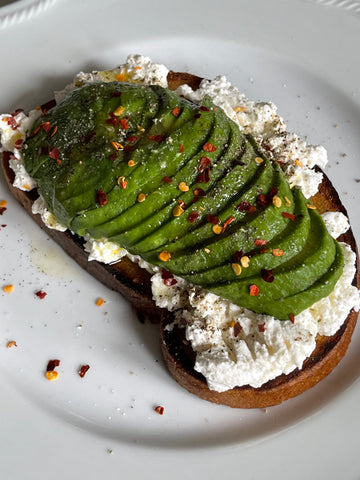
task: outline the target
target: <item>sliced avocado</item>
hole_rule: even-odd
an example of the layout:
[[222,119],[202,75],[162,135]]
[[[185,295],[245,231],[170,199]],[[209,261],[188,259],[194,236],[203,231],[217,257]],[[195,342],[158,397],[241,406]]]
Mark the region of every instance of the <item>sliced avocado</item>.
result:
[[[95,238],[98,230],[105,234],[111,241],[124,242],[129,246],[128,231],[139,224],[139,230],[144,231],[144,221],[149,228],[153,229],[154,225],[151,219],[155,214],[162,216],[161,224],[168,218],[173,218],[173,210],[178,203],[177,198],[184,196],[184,190],[192,188],[198,175],[198,166],[203,155],[201,148],[204,142],[204,137],[194,139],[192,135],[189,135],[186,142],[180,144],[183,145],[183,153],[167,151],[166,154],[170,154],[174,159],[178,169],[171,177],[165,176],[171,180],[171,184],[163,180],[164,176],[151,192],[146,194],[145,199],[142,203],[136,202],[120,215],[104,224],[98,225],[98,228],[92,228],[88,230]],[[229,140],[229,130],[228,125],[222,129],[216,128],[216,122],[211,128],[210,136],[206,140],[215,144],[219,147],[212,155],[213,162],[219,158],[226,147]],[[189,130],[195,132],[194,124],[189,124]],[[167,173],[172,172],[173,168],[169,165],[166,170]],[[175,151],[179,149],[175,142],[171,142],[171,147],[175,143]],[[194,148],[197,144],[199,148],[193,156]],[[119,236],[126,230],[125,239]],[[181,130],[181,134],[185,134],[184,130],[187,126],[186,124]],[[178,131],[174,131],[174,137],[178,136]],[[188,159],[187,163],[182,159]],[[145,194],[145,188],[141,193]],[[180,187],[183,182],[182,191]],[[178,162],[178,158],[183,160]]]
[[[261,313],[263,300],[267,303],[288,297],[293,295],[300,291],[304,291],[311,287],[321,276],[325,274],[334,262],[336,254],[336,244],[333,238],[329,235],[321,218],[317,212],[313,211],[309,213],[311,220],[310,233],[303,249],[294,257],[275,268],[272,273],[273,281],[270,283],[263,278],[261,274],[255,275],[251,277],[241,278],[225,283],[216,284],[207,286],[207,289],[216,295],[223,296],[223,292],[226,291],[227,298],[234,303]],[[250,285],[255,284],[259,289],[258,295],[254,296],[250,296]]]
[[[286,228],[278,235],[268,242],[260,242],[259,246],[254,245],[250,251],[244,251],[234,250],[231,261],[202,272],[197,272],[188,275],[184,275],[184,278],[193,284],[202,285],[206,287],[213,284],[231,281],[237,278],[236,269],[232,268],[234,263],[238,263],[241,268],[241,278],[250,277],[260,273],[263,268],[271,270],[288,261],[301,252],[308,238],[310,230],[310,216],[306,201],[300,189],[295,188],[293,191],[294,205],[294,220],[289,222]],[[241,263],[241,257],[245,257],[245,268]],[[211,250],[207,252],[211,256]]]
[[[308,210],[305,199],[298,189],[291,189],[279,165],[268,159],[251,136],[243,134],[224,112],[207,99],[199,106],[161,87],[115,82],[85,85],[71,93],[64,100],[38,120],[24,150],[24,167],[34,177],[50,211],[75,233],[112,240],[152,264],[157,265],[241,306],[282,319],[298,313],[330,292],[341,274],[343,259],[340,247],[330,236],[316,211]],[[250,263],[239,268],[242,257],[247,257]]]
[[344,262],[343,253],[340,245],[336,241],[335,245],[336,249],[336,255],[334,261],[327,271],[310,287],[305,290],[288,297],[280,298],[275,302],[263,302],[262,310],[269,315],[272,315],[281,320],[285,320],[289,318],[291,314],[297,315],[307,308],[311,307],[314,303],[327,296],[332,292],[343,271]]
[[[151,215],[142,223],[122,234],[111,237],[108,239],[122,245],[126,245],[134,253],[139,249],[138,246],[142,241],[146,241],[148,236],[174,219],[174,208],[183,205],[190,205],[200,200],[200,195],[208,195],[217,184],[218,180],[225,177],[235,159],[242,158],[244,143],[244,139],[241,135],[237,135],[234,128],[231,128],[227,142],[222,151],[222,145],[217,142],[219,148],[214,152],[206,154],[213,160],[213,164],[217,167],[212,169],[209,181],[201,184],[196,181],[199,174],[199,166],[204,152],[200,152],[194,159],[195,163],[187,164],[194,169],[188,177],[188,182],[189,190],[184,192],[180,191],[178,182],[183,180],[182,172],[180,170],[174,177],[171,183],[164,186],[166,192],[168,188],[169,195],[173,192],[171,203]],[[188,231],[192,231],[196,226],[187,222]],[[252,164],[248,163],[248,172],[255,167]],[[158,190],[155,190],[151,195],[158,195]],[[140,208],[140,204],[132,208]],[[212,142],[212,136],[208,140]]]
[[[234,250],[250,250],[254,245],[254,241],[259,238],[269,241],[286,227],[290,220],[281,214],[285,211],[292,213],[293,207],[293,202],[290,206],[278,207],[273,203],[269,203],[269,205],[257,215],[245,222],[239,223],[235,229],[231,223],[224,233],[217,235],[213,233],[211,239],[207,242],[190,249],[175,253],[167,263],[167,266],[171,272],[181,275],[204,271],[217,265],[231,260]],[[291,197],[291,190],[278,166],[274,164],[274,171],[277,176],[278,196],[280,198]],[[161,260],[159,256],[161,251],[158,249],[147,253],[143,253],[144,258],[150,263],[157,265],[161,264]],[[162,249],[170,252],[176,243],[172,244],[163,245]],[[209,256],[207,250],[209,250],[213,253]]]
[[[250,205],[255,205],[259,190],[265,194],[274,181],[274,171],[269,162],[264,162],[258,166],[252,157],[250,161],[255,167],[253,176],[249,178],[244,172],[243,166],[236,165],[233,169],[225,178],[221,178],[212,191],[197,203],[181,219],[172,221],[172,223],[179,222],[176,231],[173,225],[167,225],[162,231],[163,244],[157,245],[152,241],[152,247],[164,248],[171,253],[180,253],[185,252],[190,248],[199,248],[203,245],[205,249],[216,238],[212,229],[213,224],[207,221],[207,214],[215,215],[218,219],[220,226],[225,224],[228,218],[232,218],[231,228],[242,222],[246,222],[254,219],[258,212],[250,214],[236,207],[243,201]],[[204,220],[196,225],[196,229],[188,230],[189,217],[195,212],[199,212],[199,220]],[[242,185],[245,177],[247,181]],[[171,226],[175,232],[172,233]]]
[[[132,157],[138,166],[127,175],[124,175],[127,185],[124,189],[117,184],[108,195],[108,201],[104,208],[84,212],[83,216],[78,216],[72,221],[71,228],[82,236],[85,228],[96,238],[104,236],[108,238],[122,230],[118,227],[116,218],[136,203],[139,194],[149,194],[161,185],[165,176],[172,176],[197,154],[198,150],[205,141],[212,130],[214,119],[213,115],[203,115],[199,118],[194,118],[186,123],[179,129],[171,131],[164,141],[156,143],[147,157]],[[185,146],[182,153],[181,145]],[[115,218],[114,222],[108,221]]]

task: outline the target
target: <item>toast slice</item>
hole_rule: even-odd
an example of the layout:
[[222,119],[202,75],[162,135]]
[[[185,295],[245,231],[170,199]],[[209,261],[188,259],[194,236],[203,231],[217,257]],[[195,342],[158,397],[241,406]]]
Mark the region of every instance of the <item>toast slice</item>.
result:
[[[2,164],[6,180],[11,192],[42,229],[62,247],[77,263],[105,285],[123,295],[139,313],[147,316],[154,322],[160,322],[161,338],[161,351],[167,368],[176,381],[192,393],[206,400],[239,408],[259,408],[278,404],[303,392],[316,384],[331,372],[345,354],[357,321],[358,313],[352,310],[343,325],[336,334],[330,337],[317,335],[315,350],[305,362],[301,370],[297,369],[287,375],[282,375],[258,388],[247,386],[239,387],[220,393],[209,389],[204,377],[194,370],[194,353],[184,337],[184,329],[177,327],[170,331],[165,328],[173,319],[172,314],[156,306],[152,298],[150,274],[125,257],[115,264],[107,265],[94,261],[88,262],[88,256],[83,247],[84,241],[79,237],[70,233],[50,229],[44,225],[39,215],[32,214],[32,205],[38,195],[37,191],[24,192],[13,186],[14,174],[9,165],[10,153],[4,152],[2,158]],[[319,212],[330,211],[339,211],[347,215],[346,211],[329,179],[324,175],[319,191],[311,200]],[[199,88],[202,78],[189,74],[170,71],[168,75],[168,87],[173,90],[184,83],[195,89]],[[359,259],[355,240],[351,229],[337,239],[349,244],[357,256],[356,275],[352,283],[360,289]]]

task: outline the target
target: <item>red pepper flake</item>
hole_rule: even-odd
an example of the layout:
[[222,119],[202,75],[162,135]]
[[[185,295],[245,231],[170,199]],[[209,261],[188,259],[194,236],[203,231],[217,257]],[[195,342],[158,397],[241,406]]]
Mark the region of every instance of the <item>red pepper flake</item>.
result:
[[124,130],[128,130],[129,129],[129,125],[128,121],[124,118],[123,118],[119,120],[119,124]]
[[286,212],[282,212],[282,216],[291,220],[294,221],[296,217],[294,216],[296,215]]
[[79,370],[78,373],[81,378],[83,378],[87,372],[90,368],[90,366],[88,365],[82,365]]
[[240,262],[242,257],[245,255],[244,251],[242,250],[238,251],[236,251],[233,255],[234,262]]
[[60,157],[60,152],[58,148],[56,147],[49,151],[49,157],[57,161],[58,166],[61,162]]
[[163,415],[165,410],[163,406],[158,406],[154,409],[159,415]]
[[207,168],[209,168],[211,164],[211,160],[208,157],[204,156],[203,156],[200,161],[200,164],[198,168],[200,172],[204,172]]
[[240,334],[243,329],[240,323],[239,322],[235,322],[234,326],[233,327],[234,336],[236,337]]
[[257,285],[253,284],[251,285],[250,286],[250,290],[249,288],[250,296],[258,296],[259,294],[259,287]]
[[46,371],[48,372],[52,371],[57,367],[60,365],[60,360],[56,359],[51,359],[53,360],[49,360],[47,366]]
[[269,203],[269,201],[266,195],[264,194],[259,194],[256,201],[258,206],[265,208]]
[[127,140],[131,143],[132,143],[138,140],[138,136],[134,135],[132,135],[128,137]]
[[235,217],[231,216],[224,222],[224,223],[222,227],[222,234],[226,229],[235,219]]
[[173,107],[172,114],[176,117],[178,117],[181,111],[179,107],[175,107],[174,109]]
[[203,146],[203,150],[207,152],[213,152],[217,150],[217,147],[212,144],[208,142],[206,142]]
[[162,181],[169,184],[172,183],[173,180],[168,176],[166,176],[162,178]]
[[49,122],[44,122],[40,125],[47,134],[51,129],[52,128],[50,122],[48,121]]
[[236,206],[237,210],[243,212],[247,212],[251,214],[255,213],[257,209],[256,206],[251,205],[250,203],[246,201],[242,201]]
[[108,158],[110,161],[115,161],[117,157],[117,155],[115,151],[114,153],[110,154]]
[[236,206],[237,210],[244,212],[248,211],[250,209],[251,205],[246,201],[242,201]]
[[197,182],[200,183],[208,183],[210,179],[210,168],[207,168],[199,174],[197,178]]
[[215,224],[215,225],[220,223],[220,221],[219,217],[216,217],[218,216],[212,214],[208,214],[207,216],[206,214],[206,219],[208,223]]
[[292,323],[296,322],[295,321],[295,317],[294,313],[290,313],[289,315],[289,319],[291,322]]
[[159,135],[152,135],[148,137],[151,140],[155,141],[159,143],[163,141],[165,137],[165,135],[161,134],[157,134]]
[[8,209],[5,207],[0,207],[0,215],[4,215],[2,214]]
[[12,130],[16,130],[19,126],[19,125],[15,119],[15,118],[11,116],[7,118],[7,124],[12,127],[11,128]]
[[180,153],[184,153],[184,146],[185,145],[181,144],[179,150]]
[[261,324],[258,324],[258,328],[259,332],[265,332],[266,328],[266,324],[265,322]]
[[59,375],[59,373],[57,371],[53,370],[49,371],[47,371],[45,375],[47,379],[47,380],[52,381],[56,381]]
[[195,119],[199,119],[201,116],[201,114],[199,113],[195,114],[194,117]]
[[188,221],[191,223],[195,222],[199,217],[200,216],[198,212],[196,211],[191,212],[188,216]]
[[184,209],[186,208],[186,204],[183,200],[179,199],[178,200],[178,204]]
[[107,201],[107,195],[105,191],[104,190],[100,190],[96,192],[96,202],[101,206],[102,206],[106,205]]
[[41,105],[40,108],[44,116],[45,113],[56,105],[56,100],[54,99],[51,100]]
[[162,275],[163,283],[167,286],[172,286],[176,284],[177,282],[177,281],[172,273],[164,269],[162,271]]
[[203,189],[199,187],[194,190],[194,194],[193,203],[196,203],[200,198],[205,196],[206,194],[206,193]]
[[114,150],[121,150],[123,149],[123,145],[118,142],[114,141],[111,142],[112,146],[116,149]]
[[278,194],[278,188],[274,187],[270,190],[269,195],[269,196],[271,199]]
[[206,193],[203,189],[199,187],[194,190],[194,195],[198,197],[203,197],[207,194]]
[[104,305],[105,301],[102,297],[99,297],[96,301],[95,303],[97,307],[100,307]]
[[264,281],[269,282],[267,283],[272,283],[274,280],[273,270],[272,269],[268,270],[263,268],[262,270],[261,268],[261,275]]
[[207,112],[211,110],[207,107],[205,106],[200,106],[199,109],[201,111]]
[[52,130],[50,137],[53,137],[58,130],[58,126],[57,125],[53,128],[53,132]]
[[265,239],[256,239],[254,242],[255,246],[263,246],[267,243]]
[[124,176],[120,176],[117,181],[117,182],[121,189],[126,189],[128,183]]
[[16,149],[20,150],[24,141],[23,139],[18,139],[15,143],[15,145],[14,145]]
[[121,96],[122,94],[122,92],[117,91],[119,92],[111,92],[110,95],[111,98],[116,98]]
[[40,291],[35,292],[35,294],[38,298],[43,299],[46,297],[47,293],[43,291],[40,290]]
[[105,123],[111,125],[116,126],[117,122],[117,119],[115,115],[111,112],[109,114],[109,119],[108,117],[105,121]]

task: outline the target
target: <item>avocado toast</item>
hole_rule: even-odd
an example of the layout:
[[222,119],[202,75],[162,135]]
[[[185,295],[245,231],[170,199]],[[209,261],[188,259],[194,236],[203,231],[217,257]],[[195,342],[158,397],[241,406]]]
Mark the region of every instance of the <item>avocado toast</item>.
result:
[[[24,166],[36,183],[50,211],[69,230],[64,233],[52,232],[68,252],[103,282],[125,294],[139,309],[162,318],[162,349],[166,364],[177,380],[191,391],[209,400],[240,407],[264,406],[278,403],[308,388],[331,370],[346,350],[358,315],[352,313],[342,328],[344,333],[317,340],[317,347],[323,349],[311,360],[311,366],[275,378],[275,394],[270,395],[266,384],[258,388],[244,386],[219,393],[208,387],[202,375],[193,370],[193,352],[184,335],[179,318],[174,324],[172,316],[156,307],[151,299],[150,274],[127,259],[110,266],[87,261],[82,238],[104,239],[120,246],[158,271],[164,285],[171,288],[183,280],[260,315],[273,316],[279,321],[294,323],[297,315],[331,293],[343,270],[343,252],[338,243],[330,236],[318,211],[319,199],[309,202],[298,188],[290,186],[279,163],[271,159],[251,135],[242,133],[234,122],[207,97],[197,104],[170,91],[185,80],[196,88],[199,83],[198,77],[171,73],[168,77],[168,88],[117,81],[91,83],[79,86],[62,101],[43,113],[29,133],[24,149]],[[343,208],[329,181],[320,197],[330,195],[330,210]],[[35,197],[18,189],[14,194],[29,209]],[[5,154],[3,159],[11,185],[13,177],[7,166],[9,156]],[[356,252],[356,246],[350,231],[345,239]],[[234,335],[239,328],[235,323],[230,326]],[[251,395],[259,389],[261,399]],[[243,393],[249,389],[251,399]],[[321,374],[313,375],[320,366]],[[311,381],[305,381],[306,371]]]

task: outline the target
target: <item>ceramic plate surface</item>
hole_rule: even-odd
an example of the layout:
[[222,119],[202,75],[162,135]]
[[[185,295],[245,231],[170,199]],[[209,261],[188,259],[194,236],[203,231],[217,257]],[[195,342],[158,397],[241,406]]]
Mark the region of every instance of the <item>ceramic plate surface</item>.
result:
[[[360,462],[358,451],[360,375],[360,336],[358,328],[345,358],[328,378],[298,398],[266,410],[235,410],[201,401],[178,386],[164,368],[159,351],[158,326],[139,323],[129,304],[85,273],[44,234],[11,197],[1,175],[0,198],[8,201],[7,209],[0,218],[0,261],[1,285],[14,284],[12,294],[0,293],[0,477],[5,480],[36,479],[114,478],[145,479],[215,478],[241,474],[242,478],[315,478],[359,478]],[[124,62],[129,53],[141,53],[178,71],[187,71],[210,78],[223,73],[252,100],[272,100],[292,130],[312,144],[324,144],[329,154],[328,174],[347,208],[356,238],[360,238],[359,204],[360,174],[360,98],[358,50],[360,39],[359,6],[357,2],[274,0],[181,2],[181,8],[164,1],[59,0],[30,19],[6,24],[0,31],[0,39],[3,46],[0,109],[4,113],[45,103],[79,71],[110,68]],[[48,359],[60,358],[59,380],[49,383],[44,375]],[[76,372],[83,363],[91,366],[83,379]],[[166,408],[162,417],[153,410],[158,404]],[[34,294],[41,289],[48,294],[42,301]],[[102,308],[94,305],[98,296],[106,299]],[[5,346],[13,339],[19,346],[9,349]]]
[[18,23],[31,20],[36,15],[55,3],[56,0],[0,0],[0,29]]

